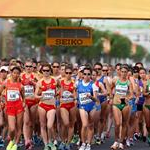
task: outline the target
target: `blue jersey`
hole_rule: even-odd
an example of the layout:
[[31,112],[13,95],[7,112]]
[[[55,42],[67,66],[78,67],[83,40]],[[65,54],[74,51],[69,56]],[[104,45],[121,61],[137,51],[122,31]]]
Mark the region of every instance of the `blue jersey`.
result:
[[[107,96],[101,95],[99,96],[98,97],[99,101],[100,99],[100,103],[102,103],[107,100]],[[105,86],[104,80],[105,76],[103,76],[98,80],[98,84],[99,82],[103,84],[106,90],[106,84]]]
[[92,95],[93,97],[93,81],[90,81],[88,85],[84,86],[86,85],[83,85],[83,80],[81,80],[78,82],[77,89],[78,98],[77,98],[78,100],[79,108],[84,109],[89,112],[90,111],[94,108],[95,104],[95,102],[91,101],[93,100],[86,96],[88,95]]

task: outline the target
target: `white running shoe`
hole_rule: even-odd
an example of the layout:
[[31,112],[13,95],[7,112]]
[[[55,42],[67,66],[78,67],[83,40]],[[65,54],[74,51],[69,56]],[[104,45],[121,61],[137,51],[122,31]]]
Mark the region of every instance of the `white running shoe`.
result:
[[114,142],[114,143],[111,147],[111,149],[115,150],[118,149],[119,145],[119,143],[118,142]]
[[128,138],[126,141],[126,144],[129,148],[131,145],[130,140]]
[[102,132],[101,137],[101,142],[104,143],[105,142],[106,134],[105,132]]
[[86,146],[85,142],[84,144],[83,142],[79,149],[80,150],[85,150]]
[[78,147],[80,144],[80,138],[78,138],[78,140],[76,144]]
[[119,149],[123,150],[124,149],[124,145],[121,143],[119,143]]
[[133,146],[134,145],[134,141],[133,138],[130,138],[130,145]]
[[91,145],[89,144],[87,144],[85,150],[91,150]]

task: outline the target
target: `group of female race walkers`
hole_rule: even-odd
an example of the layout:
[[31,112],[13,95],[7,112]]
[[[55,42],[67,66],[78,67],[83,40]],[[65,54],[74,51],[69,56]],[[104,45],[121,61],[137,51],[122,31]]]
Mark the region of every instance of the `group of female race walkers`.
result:
[[8,62],[1,60],[0,75],[0,146],[3,147],[6,139],[8,144],[5,150],[17,150],[22,139],[25,143],[25,149],[32,149],[35,143],[33,137],[37,136],[39,139],[41,138],[44,144],[44,150],[71,150],[73,143],[77,142],[79,150],[91,150],[91,145],[93,142],[97,144],[104,143],[105,137],[109,138],[111,136],[110,132],[112,124],[114,125],[115,136],[115,140],[110,149],[123,149],[134,144],[134,140],[142,137],[150,146],[150,75],[140,62],[135,64],[135,66],[131,66],[119,63],[114,66],[106,64],[96,63],[92,66],[88,64],[82,65],[83,66],[72,65],[68,63],[60,63],[56,61],[52,63],[42,62],[37,63],[35,59],[27,59],[23,64],[20,60],[12,59]]

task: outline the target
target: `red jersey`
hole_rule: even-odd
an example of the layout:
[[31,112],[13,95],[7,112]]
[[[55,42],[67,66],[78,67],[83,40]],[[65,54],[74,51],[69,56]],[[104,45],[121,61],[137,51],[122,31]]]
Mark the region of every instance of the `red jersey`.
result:
[[70,102],[74,101],[73,94],[74,88],[75,90],[74,82],[72,81],[68,84],[65,83],[64,80],[61,80],[61,84],[60,82],[61,86],[61,93],[60,94],[63,102]]
[[25,72],[22,76],[21,83],[24,85],[33,85],[33,82],[30,80],[34,80],[35,78],[33,74],[29,74],[31,75],[27,78]]
[[9,80],[8,80],[5,85],[6,87],[6,101],[9,102],[9,101],[12,102],[17,101],[22,99],[21,94],[21,86],[22,86],[21,82],[16,82],[14,83]]
[[22,76],[22,78],[21,82],[24,86],[25,94],[25,98],[34,98],[34,96],[35,86],[33,82],[32,82],[35,78],[33,74],[29,74],[31,75],[27,78],[25,72]]
[[55,99],[56,93],[56,81],[52,78],[50,82],[51,83],[46,83],[43,79],[41,83],[42,83],[41,92],[42,90],[43,100],[46,100]]

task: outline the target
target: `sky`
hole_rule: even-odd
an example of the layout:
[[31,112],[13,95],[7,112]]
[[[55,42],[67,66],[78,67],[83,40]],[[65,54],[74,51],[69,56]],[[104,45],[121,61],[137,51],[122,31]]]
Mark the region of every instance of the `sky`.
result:
[[103,20],[97,19],[83,19],[82,22],[82,24],[90,26],[96,28],[107,28],[105,29],[109,28],[108,29],[111,27],[112,28],[123,28],[134,29],[132,28],[141,29],[150,29],[150,21],[148,20],[118,20],[110,19],[112,20],[102,19]]

